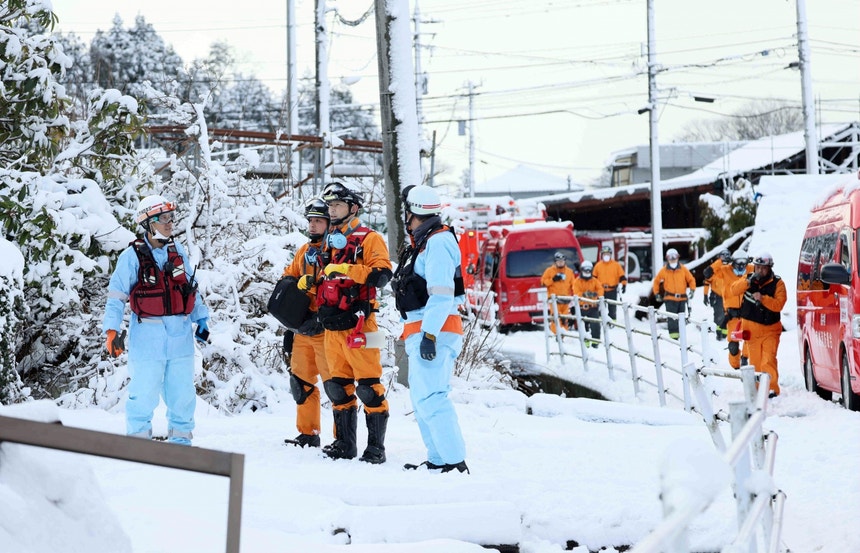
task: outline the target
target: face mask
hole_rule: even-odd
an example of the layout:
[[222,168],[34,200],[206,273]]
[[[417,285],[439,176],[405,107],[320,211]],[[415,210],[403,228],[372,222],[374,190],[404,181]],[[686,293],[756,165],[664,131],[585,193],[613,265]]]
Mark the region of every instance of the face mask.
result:
[[745,273],[745,269],[741,268],[733,268],[733,273],[737,276],[741,276]]
[[668,266],[673,269],[677,268],[678,266],[678,261],[669,261]]
[[602,256],[603,261],[607,262],[610,261],[611,257],[609,254],[607,254]]
[[347,244],[347,239],[345,235],[339,232],[334,232],[336,233],[329,234],[327,238],[327,244],[330,248],[337,249],[343,249]]

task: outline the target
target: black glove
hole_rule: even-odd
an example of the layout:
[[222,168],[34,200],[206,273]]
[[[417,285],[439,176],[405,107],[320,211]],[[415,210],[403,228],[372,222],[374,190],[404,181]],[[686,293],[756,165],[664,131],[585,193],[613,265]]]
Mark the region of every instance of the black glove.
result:
[[655,296],[655,301],[658,303],[662,303],[663,299],[662,295],[658,294],[656,295]]
[[371,286],[381,288],[385,286],[391,279],[392,273],[389,269],[381,268],[373,268],[367,278],[366,283]]
[[435,337],[425,332],[423,335],[420,345],[420,355],[422,359],[427,360],[431,360],[435,359],[436,355],[436,350]]
[[562,273],[556,273],[553,277],[553,281],[557,281],[556,282],[561,280],[564,279],[564,274]]
[[626,284],[621,284],[621,294],[627,293],[626,292]]
[[294,333],[289,330],[285,332],[283,342],[283,350],[285,355],[290,355],[292,351],[293,347],[294,337]]
[[705,306],[709,306],[710,304],[709,296],[707,294],[703,294],[703,302]]
[[295,331],[296,333],[307,336],[315,336],[324,331],[322,324],[318,319],[317,316],[312,316],[301,324]]

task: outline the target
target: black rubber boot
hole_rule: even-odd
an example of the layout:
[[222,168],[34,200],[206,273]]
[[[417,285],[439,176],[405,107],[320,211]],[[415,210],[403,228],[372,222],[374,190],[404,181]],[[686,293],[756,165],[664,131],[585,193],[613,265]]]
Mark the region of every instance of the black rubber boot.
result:
[[443,466],[441,472],[444,473],[450,472],[455,470],[461,473],[470,473],[470,472],[464,460],[460,462],[455,464],[447,464]]
[[368,446],[359,460],[373,464],[383,464],[386,460],[384,442],[389,416],[388,412],[380,413],[366,413],[365,415],[368,432]]
[[287,445],[293,445],[299,447],[320,447],[321,443],[320,437],[318,435],[300,434],[296,438],[292,439],[285,439],[284,442]]
[[336,437],[335,441],[323,448],[323,453],[329,457],[335,459],[354,459],[357,455],[356,433],[357,429],[357,408],[353,407],[345,410],[334,410],[333,415]]

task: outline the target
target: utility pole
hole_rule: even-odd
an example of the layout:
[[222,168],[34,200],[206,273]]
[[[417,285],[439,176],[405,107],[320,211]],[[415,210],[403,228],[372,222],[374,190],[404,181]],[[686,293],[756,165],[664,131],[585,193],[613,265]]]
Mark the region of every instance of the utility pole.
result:
[[331,133],[329,108],[330,104],[330,85],[327,74],[328,58],[327,46],[328,40],[326,17],[326,0],[315,0],[315,17],[316,91],[316,118],[318,133],[323,142],[322,146],[319,151],[319,160],[318,169],[315,180],[317,184],[323,184],[331,179],[331,169],[327,161],[328,148],[331,143]]
[[[421,184],[420,155],[417,142],[418,128],[415,112],[416,101],[414,88],[396,85],[408,81],[414,71],[410,57],[396,54],[409,52],[412,45],[408,15],[408,0],[374,0],[377,30],[377,51],[379,82],[381,124],[383,148],[383,168],[385,191],[389,250],[396,254],[405,243],[405,234],[403,226],[403,206],[399,200],[402,186]],[[395,344],[395,359],[398,365],[398,383],[408,385],[408,367],[403,342],[398,340]]]
[[819,174],[818,142],[815,121],[809,45],[808,40],[807,22],[805,0],[796,0],[799,59],[799,67],[801,74],[802,98],[804,117],[804,134],[806,146],[806,174]]
[[662,230],[662,205],[660,175],[660,159],[658,133],[658,115],[656,77],[657,73],[654,0],[647,0],[648,68],[648,82],[649,86],[648,95],[649,103],[648,107],[649,119],[651,182],[652,275],[656,276],[663,263]]
[[414,88],[396,85],[412,79],[414,71],[411,58],[398,53],[409,52],[413,46],[409,19],[408,0],[374,0],[377,30],[377,51],[379,82],[381,127],[383,147],[383,172],[385,180],[386,207],[389,247],[394,253],[406,242],[403,226],[403,207],[399,200],[402,187],[421,184],[420,157],[417,141],[418,127],[415,112],[416,101]]
[[421,43],[421,32],[420,30],[421,20],[418,0],[416,0],[413,14],[414,28],[413,42],[414,46],[415,80],[416,96],[416,110],[419,129],[419,141],[423,136],[423,127],[422,96],[427,93],[427,77],[422,73],[421,56],[421,49],[423,46]]
[[[298,134],[298,76],[296,70],[297,61],[296,42],[295,0],[286,0],[287,22],[287,92],[288,128],[290,137]],[[294,183],[300,180],[297,175],[298,167],[298,153],[290,146],[289,173]]]
[[468,171],[468,197],[475,197],[475,149],[474,116],[474,82],[468,81],[468,96],[469,100],[468,105],[468,133],[469,137],[468,146],[469,150]]

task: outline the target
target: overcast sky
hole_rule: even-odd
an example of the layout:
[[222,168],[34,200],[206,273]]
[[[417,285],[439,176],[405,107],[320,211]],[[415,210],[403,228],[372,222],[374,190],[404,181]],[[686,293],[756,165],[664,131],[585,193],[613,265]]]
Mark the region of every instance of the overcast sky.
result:
[[[645,51],[647,43],[646,0],[538,0],[526,3],[515,0],[421,0],[422,66],[429,75],[429,93],[421,99],[428,137],[436,129],[440,164],[448,164],[457,176],[466,165],[468,141],[451,121],[468,117],[467,82],[474,81],[477,152],[476,182],[481,182],[522,163],[579,181],[596,176],[613,151],[648,143],[648,116],[635,113],[648,102]],[[801,103],[800,72],[785,67],[797,60],[795,0],[723,0],[719,2],[691,2],[687,0],[655,0],[658,62],[668,69],[657,80],[661,98],[660,143],[670,142],[690,121],[732,113],[746,103],[763,97]],[[236,47],[245,71],[254,73],[279,92],[286,84],[286,2],[282,0],[242,0],[241,10],[213,9],[209,1],[128,0],[118,3],[101,0],[52,0],[61,31],[75,30],[87,42],[96,29],[108,29],[116,12],[129,27],[141,13],[187,62],[206,54],[211,43],[222,38]],[[814,93],[820,103],[817,113],[823,123],[860,120],[860,0],[807,1]],[[373,14],[360,25],[352,27],[336,20],[333,9],[329,16],[331,78],[336,82],[342,77],[362,77],[352,88],[357,101],[378,104],[378,86]],[[313,0],[297,0],[298,62],[302,74],[313,75]],[[372,0],[350,0],[328,3],[344,20],[358,20],[372,5]],[[716,98],[713,104],[693,102],[693,95]]]

